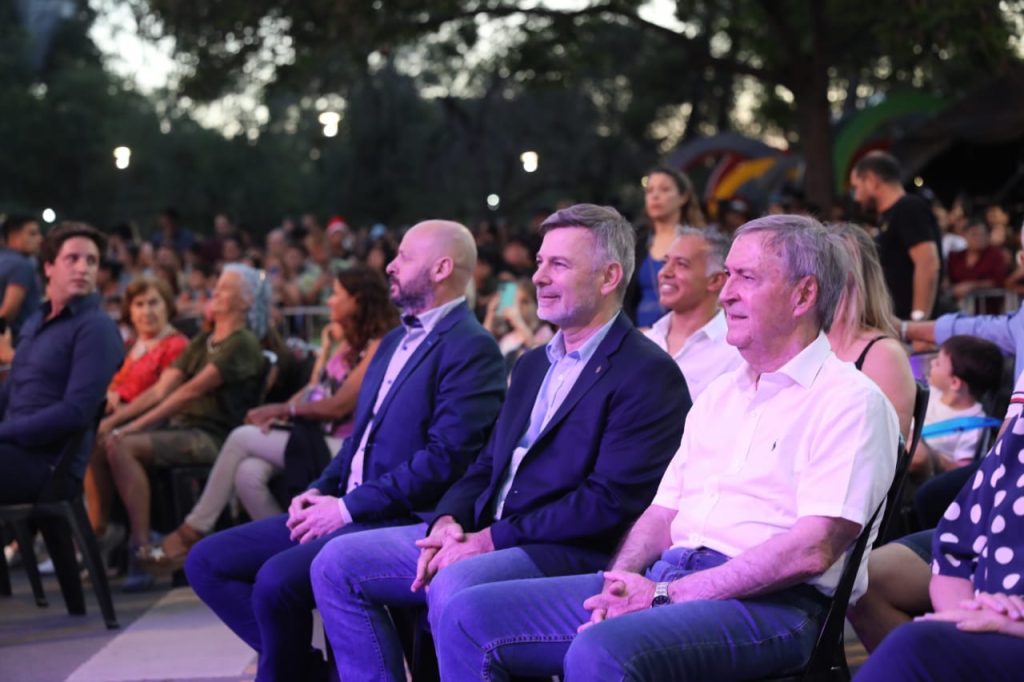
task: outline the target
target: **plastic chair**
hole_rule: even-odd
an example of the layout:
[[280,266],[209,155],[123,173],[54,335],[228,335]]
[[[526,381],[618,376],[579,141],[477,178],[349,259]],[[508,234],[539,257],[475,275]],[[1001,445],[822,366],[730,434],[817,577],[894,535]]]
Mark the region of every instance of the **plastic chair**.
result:
[[[91,448],[97,425],[106,407],[103,402],[93,424],[75,434],[65,443],[51,478],[34,503],[0,505],[0,520],[13,526],[36,603],[40,607],[48,606],[33,547],[34,533],[37,528],[41,531],[49,553],[53,561],[67,611],[73,615],[85,615],[86,608],[75,550],[75,544],[80,548],[107,628],[115,630],[118,626],[101,551],[84,507],[82,482],[70,472],[77,454],[87,446]],[[10,596],[6,560],[1,560],[0,587],[7,587],[1,593]]]

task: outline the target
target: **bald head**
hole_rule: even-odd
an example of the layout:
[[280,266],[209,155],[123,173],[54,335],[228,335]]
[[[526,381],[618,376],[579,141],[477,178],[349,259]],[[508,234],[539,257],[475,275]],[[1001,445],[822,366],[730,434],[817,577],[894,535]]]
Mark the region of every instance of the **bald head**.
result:
[[414,225],[403,237],[397,256],[387,267],[394,302],[408,312],[417,313],[464,295],[476,264],[476,246],[472,235],[466,227],[456,222],[443,220],[427,220]]

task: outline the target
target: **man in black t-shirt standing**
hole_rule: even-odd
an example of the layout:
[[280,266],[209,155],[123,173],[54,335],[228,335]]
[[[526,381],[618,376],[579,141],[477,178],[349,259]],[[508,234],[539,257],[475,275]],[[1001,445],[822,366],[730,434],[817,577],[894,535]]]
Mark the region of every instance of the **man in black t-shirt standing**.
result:
[[928,204],[919,197],[906,194],[901,184],[899,163],[892,155],[881,151],[873,151],[861,158],[852,170],[850,180],[855,200],[865,209],[879,211],[880,229],[877,241],[880,260],[886,283],[893,299],[894,311],[898,318],[918,321],[930,318],[935,306],[941,274],[941,238],[937,223]]

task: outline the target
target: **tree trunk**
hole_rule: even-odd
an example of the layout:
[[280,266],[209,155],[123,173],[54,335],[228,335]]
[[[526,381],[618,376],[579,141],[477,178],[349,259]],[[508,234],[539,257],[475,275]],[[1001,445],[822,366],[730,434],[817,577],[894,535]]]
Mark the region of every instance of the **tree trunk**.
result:
[[834,203],[833,185],[833,164],[830,119],[830,109],[827,97],[827,78],[812,77],[798,79],[799,85],[793,91],[797,113],[797,119],[800,147],[805,163],[804,185],[807,200],[825,216]]

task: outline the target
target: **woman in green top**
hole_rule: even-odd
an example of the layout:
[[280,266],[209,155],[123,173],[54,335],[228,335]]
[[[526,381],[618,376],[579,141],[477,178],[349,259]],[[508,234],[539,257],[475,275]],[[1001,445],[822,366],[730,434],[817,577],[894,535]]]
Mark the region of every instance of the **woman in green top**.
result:
[[[264,362],[259,339],[266,333],[270,286],[261,273],[247,266],[232,264],[226,266],[215,287],[208,309],[214,323],[212,331],[200,333],[154,385],[122,409],[116,411],[101,423],[99,437],[105,439],[105,447],[116,487],[128,512],[132,545],[136,555],[147,556],[150,552],[150,490],[146,469],[186,464],[209,464],[213,462],[230,430],[242,422],[247,411],[258,403],[264,375]],[[143,578],[138,586],[130,582],[129,587],[146,588],[153,580]]]

